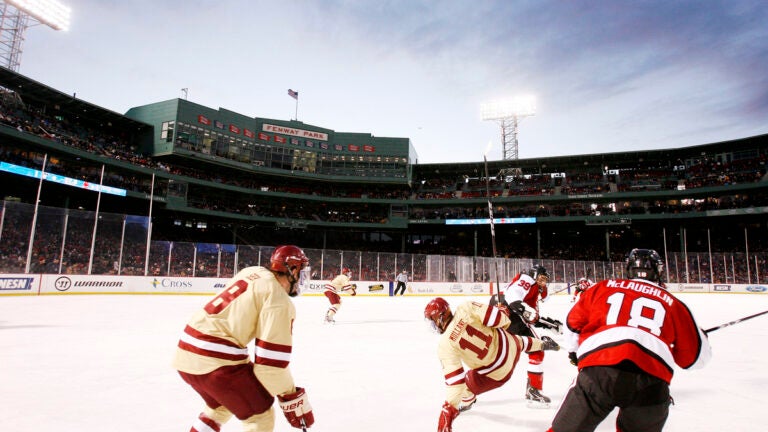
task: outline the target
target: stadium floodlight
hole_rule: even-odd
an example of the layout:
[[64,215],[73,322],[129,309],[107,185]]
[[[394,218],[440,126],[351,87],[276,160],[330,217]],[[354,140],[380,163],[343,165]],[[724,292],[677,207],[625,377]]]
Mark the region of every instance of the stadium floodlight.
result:
[[4,0],[9,4],[15,7],[20,11],[25,13],[40,23],[48,26],[55,30],[67,31],[69,27],[70,8],[55,0]]
[[501,128],[502,147],[503,157],[504,160],[513,160],[518,159],[518,125],[522,118],[535,115],[536,107],[536,99],[532,96],[520,96],[515,98],[499,100],[483,103],[480,108],[482,120],[490,120],[495,121],[500,124]]
[[43,24],[55,30],[67,31],[69,27],[70,8],[55,0],[4,0],[0,6],[2,14],[0,18],[0,65],[14,71],[18,71],[22,51],[21,47],[24,40],[24,34],[31,20],[39,24]]

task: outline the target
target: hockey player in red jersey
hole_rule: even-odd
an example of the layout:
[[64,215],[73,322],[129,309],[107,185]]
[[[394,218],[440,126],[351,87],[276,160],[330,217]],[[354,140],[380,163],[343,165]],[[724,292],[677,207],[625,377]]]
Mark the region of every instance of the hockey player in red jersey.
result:
[[[536,265],[531,268],[528,273],[521,273],[515,276],[509,284],[501,290],[504,300],[511,311],[516,312],[510,316],[511,324],[508,328],[509,333],[537,338],[537,334],[533,327],[538,324],[540,318],[539,309],[539,300],[547,299],[548,291],[547,285],[549,278],[549,274],[544,266]],[[528,354],[528,362],[527,373],[528,377],[525,395],[529,407],[538,408],[548,408],[551,400],[541,393],[543,389],[543,371],[542,364],[544,357],[544,351],[537,351]],[[495,297],[492,304],[496,301]]]
[[330,305],[325,316],[325,322],[333,324],[335,321],[334,317],[340,308],[342,303],[340,294],[344,292],[349,292],[351,296],[356,296],[356,284],[351,283],[352,270],[347,267],[343,267],[340,274],[324,286],[324,295],[328,298]]
[[458,306],[454,315],[445,299],[438,297],[428,303],[424,312],[425,318],[436,332],[441,335],[438,345],[438,354],[444,375],[447,393],[438,422],[438,432],[451,432],[453,420],[462,412],[467,410],[475,403],[477,395],[495,389],[508,381],[522,352],[538,352],[542,350],[559,350],[559,345],[549,338],[538,339],[526,336],[513,335],[503,330],[510,324],[509,311],[503,306],[492,306],[476,302],[465,302]]
[[[241,420],[245,432],[268,432],[274,430],[274,415],[272,407],[276,396],[287,421],[295,428],[311,427],[315,419],[304,388],[295,386],[289,367],[292,345],[292,328],[296,313],[290,297],[298,295],[300,272],[308,265],[308,259],[300,248],[288,245],[276,248],[271,256],[269,267],[246,267],[227,282],[226,288],[193,316],[186,326],[179,342],[173,365],[182,377],[204,400],[205,406],[189,432],[219,432],[222,425],[234,415]],[[250,362],[247,345],[255,339],[255,360]]]
[[617,432],[654,432],[661,431],[668,416],[670,400],[669,386],[675,364],[684,369],[703,367],[711,358],[711,349],[706,335],[699,327],[687,306],[666,290],[664,283],[664,264],[656,251],[647,249],[633,249],[627,257],[626,272],[629,279],[614,279],[600,281],[585,291],[567,315],[565,336],[573,336],[568,349],[576,352],[570,357],[578,365],[579,373],[554,418],[549,432],[592,432],[615,407],[619,408],[616,424]]

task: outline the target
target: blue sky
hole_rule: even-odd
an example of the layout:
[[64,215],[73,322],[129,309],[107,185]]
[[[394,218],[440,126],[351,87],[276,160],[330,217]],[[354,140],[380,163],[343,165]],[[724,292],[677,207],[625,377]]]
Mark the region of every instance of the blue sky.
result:
[[183,96],[181,88],[188,88],[188,100],[215,108],[221,107],[250,116],[289,120],[295,116],[295,101],[286,94],[289,88],[299,92],[298,119],[305,123],[344,132],[370,133],[379,137],[411,137],[422,163],[481,161],[490,141],[489,160],[502,159],[499,125],[480,119],[480,103],[532,93],[537,99],[536,115],[522,119],[519,136],[519,158],[526,158],[680,147],[747,137],[768,132],[768,0],[639,1],[467,1],[363,1],[341,0],[313,1],[220,1],[204,0],[166,1],[60,0],[72,8],[71,30],[61,33],[40,25],[27,29],[19,73],[103,107],[123,113],[131,107]]

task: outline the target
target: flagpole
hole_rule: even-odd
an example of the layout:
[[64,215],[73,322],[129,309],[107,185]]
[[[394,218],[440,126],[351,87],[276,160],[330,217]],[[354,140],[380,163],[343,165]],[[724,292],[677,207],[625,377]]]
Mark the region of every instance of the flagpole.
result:
[[289,96],[295,99],[295,111],[294,120],[298,121],[298,102],[299,92],[288,88],[288,92],[287,92]]

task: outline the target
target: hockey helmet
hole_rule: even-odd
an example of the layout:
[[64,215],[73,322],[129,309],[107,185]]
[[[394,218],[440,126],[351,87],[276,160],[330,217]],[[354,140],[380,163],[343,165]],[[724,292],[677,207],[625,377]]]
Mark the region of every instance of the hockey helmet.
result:
[[273,252],[270,259],[270,270],[282,273],[290,273],[293,269],[297,268],[300,270],[304,269],[308,264],[309,260],[301,248],[291,245],[284,245],[276,248]]
[[627,276],[631,279],[643,279],[663,284],[664,274],[664,263],[660,256],[655,250],[649,249],[639,249],[635,248],[629,253],[626,259],[626,270]]
[[441,334],[444,332],[446,327],[453,317],[450,306],[446,300],[440,297],[436,297],[427,304],[424,311],[425,320],[429,321],[434,331]]
[[591,284],[589,280],[587,278],[583,277],[578,280],[578,285],[581,290],[585,290],[591,286]]
[[537,280],[538,276],[545,276],[548,280],[550,276],[548,273],[546,268],[540,265],[534,265],[529,271],[529,276],[530,276],[535,280]]
[[349,277],[351,277],[352,272],[350,268],[346,267],[343,267],[341,273],[348,276]]

